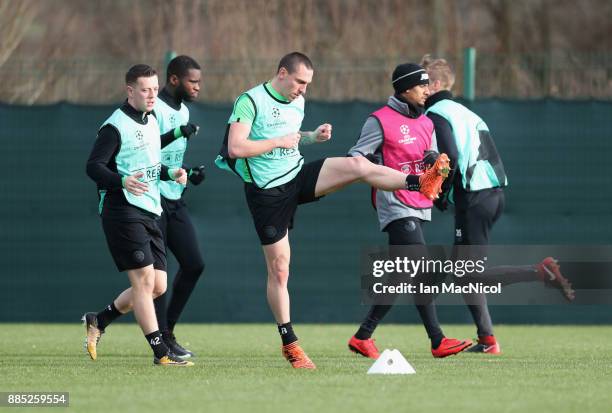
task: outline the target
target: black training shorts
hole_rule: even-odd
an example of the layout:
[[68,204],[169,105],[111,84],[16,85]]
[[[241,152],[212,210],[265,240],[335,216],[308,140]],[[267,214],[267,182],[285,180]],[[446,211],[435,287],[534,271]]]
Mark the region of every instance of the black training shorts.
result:
[[282,185],[267,189],[261,189],[250,183],[245,183],[244,189],[247,202],[252,215],[256,230],[262,245],[270,245],[282,239],[293,226],[293,218],[298,205],[315,201],[321,198],[315,196],[315,189],[319,174],[325,159],[321,159],[304,165],[294,179]]
[[153,264],[154,268],[159,270],[166,271],[166,256],[162,233],[155,218],[142,219],[137,221],[126,221],[106,219],[102,218],[102,224],[108,246],[114,261],[119,271],[123,271],[141,268]]

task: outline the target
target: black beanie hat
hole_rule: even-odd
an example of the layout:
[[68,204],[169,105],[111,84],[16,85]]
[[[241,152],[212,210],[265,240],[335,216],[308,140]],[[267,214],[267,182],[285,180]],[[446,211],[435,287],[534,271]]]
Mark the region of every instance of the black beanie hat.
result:
[[429,78],[427,73],[424,68],[419,65],[412,63],[405,63],[397,66],[393,72],[392,77],[392,84],[396,93],[401,93],[416,86],[416,85],[429,84]]

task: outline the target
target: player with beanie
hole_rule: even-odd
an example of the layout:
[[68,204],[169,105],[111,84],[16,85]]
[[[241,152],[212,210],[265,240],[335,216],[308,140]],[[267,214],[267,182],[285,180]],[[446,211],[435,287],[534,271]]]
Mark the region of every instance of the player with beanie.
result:
[[[412,63],[405,63],[397,66],[393,72],[391,82],[395,94],[388,99],[387,104],[370,115],[364,125],[357,143],[349,151],[350,156],[367,156],[381,164],[408,174],[420,175],[436,161],[438,154],[434,126],[430,119],[424,115],[424,104],[429,95],[429,78],[427,72],[419,65]],[[432,200],[418,193],[401,190],[395,191],[373,191],[372,200],[378,215],[380,229],[388,234],[389,246],[412,246],[409,251],[421,256],[426,256],[425,242],[422,225],[431,219]],[[471,340],[458,340],[445,337],[439,324],[432,294],[419,294],[415,299],[416,306],[431,342],[431,350],[434,357],[443,357],[460,352],[471,345]],[[356,334],[350,339],[348,345],[351,350],[364,356],[376,359],[380,355],[371,337],[378,324],[393,306],[389,305],[374,304],[370,309]]]

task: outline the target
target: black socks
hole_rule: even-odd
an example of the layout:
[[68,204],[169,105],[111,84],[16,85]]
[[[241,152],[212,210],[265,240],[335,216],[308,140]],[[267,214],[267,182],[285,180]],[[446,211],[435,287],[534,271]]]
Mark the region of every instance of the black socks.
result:
[[294,332],[290,321],[287,323],[278,325],[278,330],[281,336],[283,346],[290,344],[297,341],[298,339]]
[[159,359],[167,355],[168,353],[168,348],[164,342],[161,334],[159,330],[153,332],[146,335],[145,336],[154,353],[156,358]]
[[105,327],[112,323],[113,321],[122,315],[122,313],[118,311],[113,302],[109,305],[103,310],[97,313],[98,328],[103,331]]

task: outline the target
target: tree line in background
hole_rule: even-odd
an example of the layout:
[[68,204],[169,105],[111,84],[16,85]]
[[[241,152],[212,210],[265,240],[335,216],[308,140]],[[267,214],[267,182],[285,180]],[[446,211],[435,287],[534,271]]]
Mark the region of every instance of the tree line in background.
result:
[[107,103],[120,101],[123,96],[123,75],[130,65],[145,62],[159,69],[163,85],[165,58],[167,51],[191,55],[204,66],[203,101],[228,102],[245,89],[272,76],[279,58],[288,51],[299,50],[311,56],[315,65],[315,79],[307,94],[313,99],[332,101],[353,100],[382,101],[390,92],[389,75],[396,63],[418,61],[424,53],[447,58],[455,67],[457,74],[456,93],[462,94],[462,53],[465,46],[477,49],[476,97],[541,97],[609,99],[612,94],[612,2],[607,0],[261,0],[0,0],[0,102],[30,104],[64,101],[79,103]]

